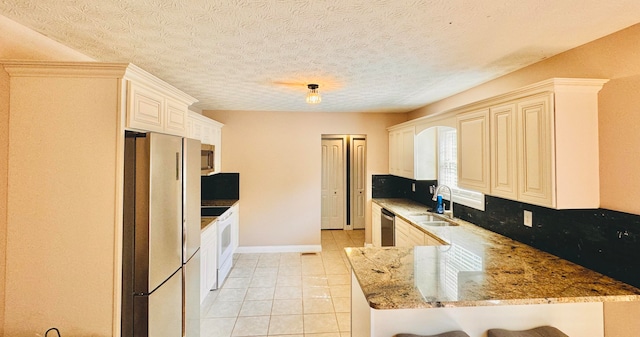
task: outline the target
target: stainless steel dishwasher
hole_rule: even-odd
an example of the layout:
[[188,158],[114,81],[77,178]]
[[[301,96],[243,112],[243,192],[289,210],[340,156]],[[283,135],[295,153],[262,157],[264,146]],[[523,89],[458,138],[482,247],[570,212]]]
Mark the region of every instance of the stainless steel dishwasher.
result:
[[381,246],[395,246],[395,215],[387,210],[383,208],[381,212]]

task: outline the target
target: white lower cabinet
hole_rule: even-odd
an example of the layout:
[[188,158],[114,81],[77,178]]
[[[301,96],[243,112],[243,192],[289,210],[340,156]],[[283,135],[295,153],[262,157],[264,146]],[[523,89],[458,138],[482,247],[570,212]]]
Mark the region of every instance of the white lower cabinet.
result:
[[439,246],[444,244],[439,241],[439,240],[427,234],[425,234],[425,241],[424,245],[429,246]]
[[412,247],[417,246],[438,245],[442,245],[439,241],[430,235],[425,233],[411,224],[407,222],[401,218],[396,216],[395,221],[395,247]]
[[371,207],[372,211],[371,230],[371,235],[372,245],[375,247],[381,247],[381,212],[382,208],[378,205],[373,202]]
[[420,231],[407,222],[397,216],[395,219],[395,243],[396,247],[410,247],[419,245],[423,245],[424,241],[424,234]]
[[200,258],[201,267],[200,300],[201,304],[202,303],[211,290],[216,288],[217,284],[217,223],[215,222],[204,229],[201,234],[201,260]]
[[235,255],[235,252],[239,246],[239,202],[237,202],[233,205],[232,209],[231,222],[232,229],[231,236],[233,251]]

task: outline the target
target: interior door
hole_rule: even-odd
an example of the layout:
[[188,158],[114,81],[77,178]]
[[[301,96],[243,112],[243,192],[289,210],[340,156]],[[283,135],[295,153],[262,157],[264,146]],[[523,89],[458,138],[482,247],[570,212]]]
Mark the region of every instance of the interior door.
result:
[[366,157],[366,142],[364,138],[351,138],[350,147],[351,189],[351,213],[351,224],[354,229],[365,229],[365,201],[366,195],[365,191],[366,187],[365,169]]
[[322,229],[343,229],[345,225],[345,165],[344,138],[328,138],[322,140],[322,187],[321,191],[322,195],[321,226]]

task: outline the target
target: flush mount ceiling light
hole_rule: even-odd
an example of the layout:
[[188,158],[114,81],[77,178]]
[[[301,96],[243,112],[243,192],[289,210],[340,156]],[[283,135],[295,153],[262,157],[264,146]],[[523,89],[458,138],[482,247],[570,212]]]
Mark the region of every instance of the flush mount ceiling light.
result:
[[306,102],[309,104],[319,104],[321,101],[321,97],[318,91],[316,90],[320,87],[319,86],[318,84],[309,84],[307,85],[309,90],[306,97]]

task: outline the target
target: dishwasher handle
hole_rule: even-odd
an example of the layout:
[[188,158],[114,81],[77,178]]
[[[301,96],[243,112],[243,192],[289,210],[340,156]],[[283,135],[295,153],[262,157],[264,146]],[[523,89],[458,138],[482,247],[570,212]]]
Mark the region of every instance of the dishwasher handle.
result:
[[395,214],[385,209],[382,209],[381,213],[383,217],[390,221],[394,221],[395,219]]

